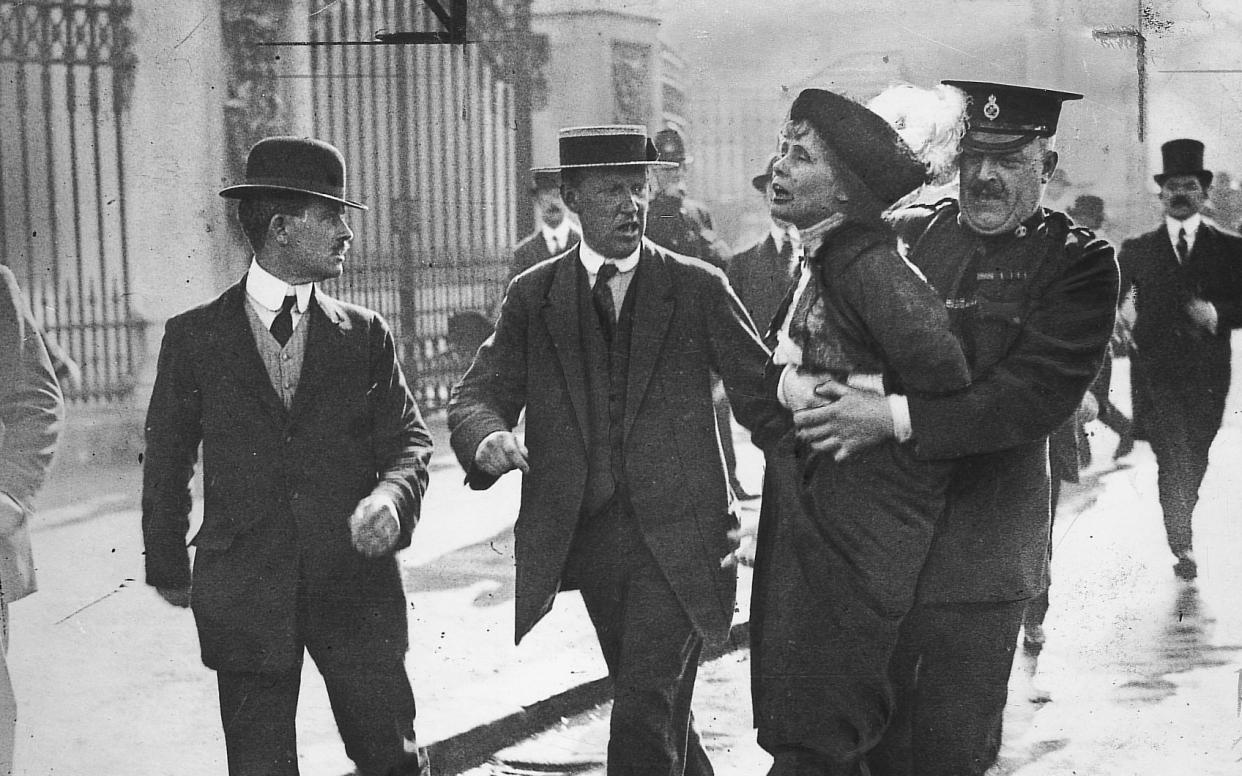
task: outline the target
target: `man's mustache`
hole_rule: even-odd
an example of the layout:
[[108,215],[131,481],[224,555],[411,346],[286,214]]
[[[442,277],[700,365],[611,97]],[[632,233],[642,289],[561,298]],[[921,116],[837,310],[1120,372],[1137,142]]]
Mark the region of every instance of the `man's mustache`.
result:
[[968,193],[976,197],[999,198],[1006,194],[1006,187],[1001,183],[997,181],[979,181],[968,186]]
[[1170,205],[1177,207],[1186,207],[1191,205],[1190,199],[1184,195],[1175,195],[1170,198]]

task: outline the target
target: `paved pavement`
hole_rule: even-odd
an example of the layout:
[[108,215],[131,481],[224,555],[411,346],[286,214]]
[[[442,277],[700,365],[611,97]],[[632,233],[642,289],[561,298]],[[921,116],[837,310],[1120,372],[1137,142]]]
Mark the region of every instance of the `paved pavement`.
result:
[[[1225,425],[1216,444],[1195,525],[1200,578],[1192,585],[1174,579],[1156,498],[1154,457],[1144,442],[1118,468],[1110,461],[1116,438],[1109,430],[1092,423],[1095,464],[1081,484],[1067,487],[1054,535],[1052,606],[1046,624],[1047,644],[1037,662],[1019,654],[1012,677],[1002,756],[988,776],[1162,776],[1191,773],[1209,776],[1242,774],[1242,482],[1242,399],[1231,397]],[[702,666],[694,711],[719,776],[759,776],[771,762],[755,744],[748,704],[748,655],[743,649]],[[471,771],[470,776],[537,773],[604,774],[608,704],[601,704],[497,753],[490,764]],[[1126,362],[1118,363],[1116,400],[1128,413]]]
[[[1242,773],[1242,605],[1242,525],[1238,503],[1242,489],[1242,427],[1238,399],[1231,399],[1196,520],[1200,580],[1192,586],[1174,580],[1156,502],[1154,459],[1142,442],[1123,469],[1107,468],[1114,437],[1101,428],[1094,439],[1100,464],[1082,486],[1069,488],[1057,530],[1048,643],[1037,665],[1020,660],[1013,675],[1004,749],[994,776],[1212,774]],[[190,614],[168,607],[142,581],[138,462],[61,468],[44,495],[34,536],[42,590],[13,608],[10,660],[20,704],[18,773],[206,776],[225,772],[213,676],[200,663]],[[448,450],[442,416],[429,418],[440,442],[422,522],[402,559],[411,607],[411,648],[408,665],[419,703],[419,735],[432,744],[443,773],[600,772],[606,723],[604,667],[579,600],[569,593],[519,648],[512,644],[512,534],[519,480],[510,475],[486,493],[468,491]],[[748,654],[741,648],[710,661],[701,670],[695,713],[721,776],[764,773],[768,758],[754,745],[748,707]],[[299,719],[300,763],[304,776],[341,776],[350,772],[318,674],[307,664]],[[753,448],[742,447],[742,477],[757,489],[760,461]]]

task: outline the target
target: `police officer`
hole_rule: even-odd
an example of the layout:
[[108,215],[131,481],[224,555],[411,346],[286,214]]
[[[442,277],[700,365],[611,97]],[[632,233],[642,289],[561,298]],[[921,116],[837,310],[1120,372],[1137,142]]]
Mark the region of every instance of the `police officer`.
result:
[[1040,207],[1044,189],[1059,161],[1052,145],[1063,101],[1079,99],[1081,94],[984,82],[945,81],[968,94],[968,128],[960,160],[960,201],[949,200],[899,213],[894,221],[910,251],[909,256],[943,297],[972,371],[972,386],[948,397],[880,397],[830,383],[820,390],[836,402],[795,416],[801,433],[814,447],[847,457],[890,437],[912,440],[920,457],[955,459],[946,509],[919,581],[918,601],[903,623],[890,669],[897,692],[895,716],[884,738],[868,759],[875,775],[910,774],[916,763],[920,774],[983,774],[996,759],[1010,671],[1026,600],[1046,588],[1049,527],[1048,435],[1072,416],[1100,368],[1113,327],[1118,280],[1113,248],[1060,213]]
[[693,161],[686,153],[685,141],[677,130],[668,128],[656,133],[655,142],[661,161],[672,162],[677,165],[654,170],[656,190],[650,202],[647,225],[647,237],[661,246],[676,253],[704,260],[724,270],[729,260],[728,246],[715,234],[711,215],[705,205],[686,196],[685,168]]

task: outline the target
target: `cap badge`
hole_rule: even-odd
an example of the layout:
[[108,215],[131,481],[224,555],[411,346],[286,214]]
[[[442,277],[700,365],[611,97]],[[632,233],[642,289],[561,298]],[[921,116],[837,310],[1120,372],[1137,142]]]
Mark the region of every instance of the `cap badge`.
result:
[[995,121],[1001,113],[1001,109],[997,102],[997,98],[995,94],[990,94],[982,111],[985,117],[990,121]]

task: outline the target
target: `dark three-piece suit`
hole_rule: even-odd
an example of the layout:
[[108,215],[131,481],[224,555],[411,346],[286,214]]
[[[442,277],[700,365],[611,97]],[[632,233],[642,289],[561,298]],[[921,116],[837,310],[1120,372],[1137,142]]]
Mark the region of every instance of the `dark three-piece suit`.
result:
[[473,465],[477,447],[492,432],[511,430],[525,409],[529,472],[523,476],[521,505],[516,527],[516,635],[519,640],[550,608],[560,589],[580,588],[616,688],[609,756],[609,773],[711,773],[690,719],[690,701],[703,637],[718,640],[726,635],[734,612],[735,574],[720,562],[735,546],[726,533],[738,524],[731,510],[711,399],[712,373],[722,376],[738,418],[763,440],[762,429],[788,424],[788,415],[765,392],[764,373],[768,354],[723,274],[699,261],[671,254],[645,240],[610,344],[594,311],[579,248],[518,275],[507,291],[494,336],[485,343],[452,397],[449,419],[453,446],[473,488],[487,488],[496,480]]
[[[365,774],[386,774],[409,758],[405,741],[412,736],[414,702],[403,663],[407,645],[406,603],[397,561],[392,553],[368,559],[351,546],[349,519],[360,499],[376,492],[388,495],[396,505],[400,528],[396,550],[409,545],[426,484],[431,441],[396,360],[393,337],[376,313],[326,297],[317,288],[297,327],[309,326],[297,389],[288,408],[274,388],[255,340],[246,307],[249,303],[244,280],[209,303],[172,318],[167,325],[147,419],[142,518],[148,583],[161,588],[192,589],[192,603],[204,664],[218,672],[231,773],[296,773],[292,721],[304,649],[309,650],[324,678],[347,752]],[[200,442],[203,453],[204,510],[202,526],[191,542],[196,549],[192,575],[186,545],[191,499],[189,486]],[[260,761],[279,749],[281,762]]]

